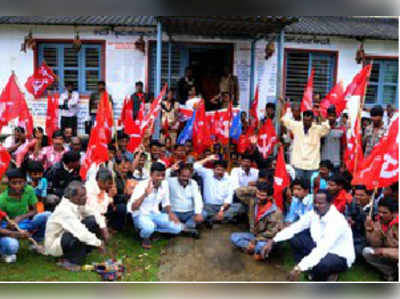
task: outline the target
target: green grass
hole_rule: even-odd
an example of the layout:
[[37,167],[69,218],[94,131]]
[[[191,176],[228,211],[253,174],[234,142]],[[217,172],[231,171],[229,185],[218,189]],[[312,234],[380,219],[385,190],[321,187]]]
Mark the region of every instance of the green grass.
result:
[[[374,282],[382,280],[379,273],[373,268],[365,262],[356,262],[349,270],[343,273],[339,274],[339,282],[343,281],[366,282]],[[295,266],[295,262],[288,242],[283,243],[283,250],[281,251],[286,253],[284,257],[280,258],[280,260],[283,260],[283,267],[288,273]],[[301,281],[309,281],[304,274],[301,274]]]
[[[142,249],[137,238],[134,237],[132,232],[115,234],[108,246],[106,256],[101,255],[98,250],[94,250],[87,258],[87,264],[94,262],[101,262],[110,257],[118,259],[124,257],[124,264],[126,267],[126,273],[121,281],[158,281],[157,275],[160,263],[160,257],[168,243],[168,240],[162,239],[153,243],[153,247],[150,251]],[[57,266],[55,257],[41,256],[29,250],[27,241],[22,241],[20,250],[17,256],[17,262],[13,264],[6,264],[2,263],[0,267],[0,281],[101,281],[100,275],[94,272],[69,272]],[[340,274],[339,281],[380,281],[380,277],[378,272],[368,265],[364,263],[357,263],[347,272]],[[290,271],[294,266],[294,262],[289,245],[286,242],[280,252],[285,252],[284,256],[274,258],[274,263],[282,264],[283,270]],[[305,275],[302,275],[302,281],[307,281]]]
[[[94,262],[101,262],[108,258],[112,257],[118,259],[124,257],[124,264],[126,267],[126,273],[121,281],[157,281],[157,275],[162,251],[169,241],[165,240],[155,241],[151,250],[143,250],[139,241],[133,237],[132,233],[117,233],[112,239],[107,247],[107,252],[106,256],[101,255],[98,250],[93,250],[87,258],[87,264]],[[100,275],[94,272],[87,271],[71,272],[65,270],[56,265],[56,257],[41,256],[33,252],[28,249],[28,242],[22,241],[21,247],[17,255],[17,262],[13,264],[6,264],[2,263],[0,267],[0,281],[101,281]]]

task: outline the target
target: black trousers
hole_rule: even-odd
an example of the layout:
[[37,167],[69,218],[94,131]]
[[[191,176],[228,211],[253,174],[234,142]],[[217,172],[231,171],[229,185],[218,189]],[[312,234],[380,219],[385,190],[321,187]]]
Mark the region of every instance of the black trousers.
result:
[[68,127],[72,128],[73,132],[73,136],[77,136],[77,127],[78,123],[77,120],[77,116],[72,117],[68,117],[62,116],[61,119],[61,129],[64,130],[64,128]]
[[[313,281],[326,281],[331,274],[343,272],[347,270],[347,264],[346,259],[335,254],[328,253],[319,263],[310,270],[310,272]],[[312,250],[317,246],[311,237],[309,229],[295,235],[290,241],[296,263],[299,263],[305,256],[309,255]]]
[[119,203],[115,204],[116,208],[115,212],[110,206],[109,206],[108,210],[106,214],[106,218],[108,222],[112,228],[118,231],[122,231],[126,223],[127,205],[126,203]]
[[[86,244],[82,242],[77,238],[73,236],[70,232],[65,232],[62,237],[61,242],[63,253],[63,258],[67,259],[70,262],[74,264],[81,265],[84,263],[85,257],[89,254],[93,247]],[[85,218],[82,222],[87,228],[91,232],[95,234],[99,237],[100,235],[100,229],[98,225],[95,220],[95,216],[90,216]]]

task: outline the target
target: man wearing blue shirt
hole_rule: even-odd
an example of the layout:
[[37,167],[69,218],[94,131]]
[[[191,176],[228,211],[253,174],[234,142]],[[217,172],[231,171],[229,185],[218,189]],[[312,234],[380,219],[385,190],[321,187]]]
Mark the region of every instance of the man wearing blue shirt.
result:
[[309,193],[310,189],[310,185],[308,181],[304,179],[295,179],[292,184],[293,194],[291,203],[288,214],[285,216],[284,223],[290,224],[298,220],[302,216],[309,211],[313,209],[313,199],[312,194]]

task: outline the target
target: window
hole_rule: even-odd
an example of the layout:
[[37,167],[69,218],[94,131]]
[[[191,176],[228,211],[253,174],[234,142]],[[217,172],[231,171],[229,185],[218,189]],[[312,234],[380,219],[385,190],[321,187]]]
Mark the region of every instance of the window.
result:
[[[184,55],[183,51],[183,47],[176,43],[171,43],[171,78],[170,87],[176,88],[179,80],[184,74],[184,66],[183,59]],[[150,65],[149,68],[149,85],[148,87],[149,93],[153,93],[155,88],[156,68],[156,45],[155,41],[150,43],[149,60]],[[169,47],[167,42],[163,42],[162,47],[162,65],[161,80],[162,84],[168,81],[168,55]]]
[[398,94],[397,92],[398,88],[398,61],[394,59],[373,59],[373,65],[369,82],[367,89],[365,103],[366,105],[371,104],[379,104],[383,105],[390,104],[397,104]]
[[102,77],[102,65],[101,52],[102,45],[98,44],[83,44],[78,52],[73,48],[71,43],[39,43],[38,50],[38,63],[41,64],[43,60],[52,68],[55,74],[59,77],[59,81],[55,87],[61,92],[63,91],[65,82],[72,82],[74,85],[74,89],[79,91],[81,93],[89,93],[96,90],[97,83]]
[[317,52],[298,50],[286,50],[286,70],[285,91],[285,95],[293,101],[301,101],[303,96],[304,90],[312,69],[314,69],[314,94],[320,94],[322,99],[328,93],[335,83],[335,73],[337,60],[337,56],[336,52]]

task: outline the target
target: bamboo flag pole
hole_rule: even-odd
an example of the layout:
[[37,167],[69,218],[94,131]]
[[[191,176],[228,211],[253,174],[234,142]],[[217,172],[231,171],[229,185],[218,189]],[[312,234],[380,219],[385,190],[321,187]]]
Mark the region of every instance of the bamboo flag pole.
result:
[[374,206],[375,198],[377,191],[377,189],[379,188],[375,187],[372,195],[370,199],[370,205],[369,216],[372,220],[373,210]]
[[[32,237],[29,237],[28,239],[33,245],[39,253],[44,254],[45,254],[45,250],[44,250],[43,246],[39,245]],[[20,229],[18,225],[15,221],[10,219],[6,214],[5,217],[6,221],[10,223],[13,227],[14,226],[17,231],[21,233],[24,231]]]

